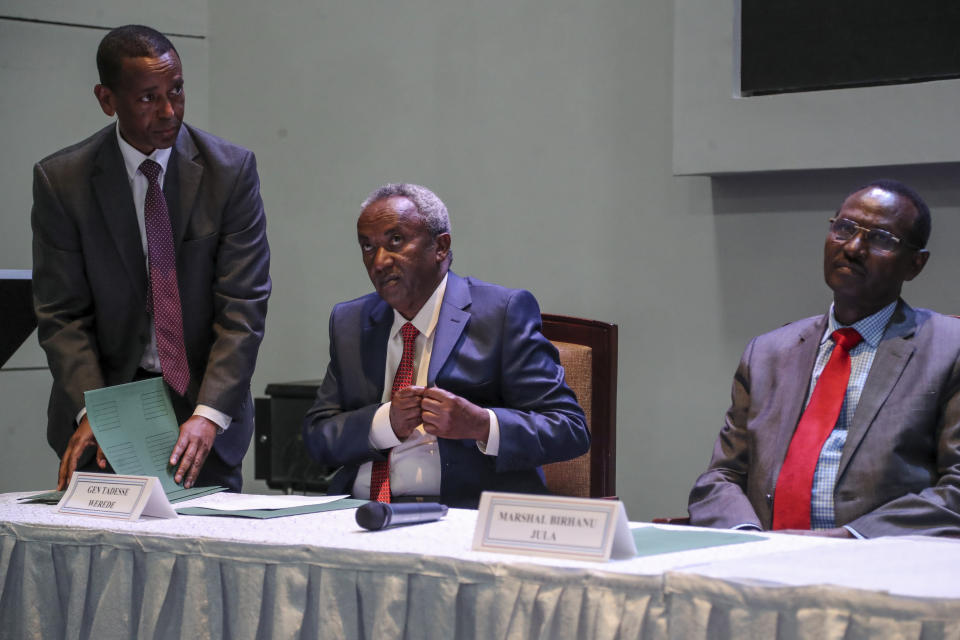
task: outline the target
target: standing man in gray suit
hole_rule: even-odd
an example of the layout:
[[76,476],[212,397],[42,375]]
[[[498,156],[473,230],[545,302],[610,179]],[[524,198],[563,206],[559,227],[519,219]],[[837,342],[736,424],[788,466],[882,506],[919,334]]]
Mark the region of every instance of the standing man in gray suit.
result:
[[34,170],[33,240],[35,305],[41,341],[54,379],[48,410],[47,440],[61,459],[57,486],[64,489],[75,469],[106,469],[107,463],[92,434],[84,406],[84,391],[160,375],[167,384],[180,425],[180,436],[170,456],[178,484],[220,484],[238,492],[242,486],[241,463],[252,436],[253,414],[249,386],[262,336],[270,291],[269,252],[255,160],[251,152],[183,123],[184,81],[179,55],[168,39],[149,27],[130,25],[109,31],[96,51],[100,82],[93,89],[102,111],[118,120],[91,136],[38,162]]
[[731,403],[707,472],[700,476],[690,494],[689,509],[692,525],[747,528],[844,537],[869,537],[914,534],[960,536],[960,320],[923,309],[913,309],[900,298],[901,286],[921,273],[929,257],[930,214],[926,203],[911,189],[896,181],[877,181],[851,194],[831,221],[824,249],[824,275],[835,297],[828,314],[797,321],[750,341],[734,378]]

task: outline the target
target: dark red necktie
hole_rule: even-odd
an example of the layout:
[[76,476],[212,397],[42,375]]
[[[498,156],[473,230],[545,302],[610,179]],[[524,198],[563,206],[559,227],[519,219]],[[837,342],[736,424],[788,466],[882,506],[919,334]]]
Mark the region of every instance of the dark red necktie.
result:
[[[403,349],[401,359],[395,375],[391,390],[391,398],[401,389],[412,385],[414,374],[414,365],[415,343],[419,332],[412,323],[408,322],[401,327],[401,335],[403,339]],[[389,474],[389,455],[387,461],[374,461],[372,466],[371,477],[370,499],[379,502],[390,502],[391,492]]]
[[160,165],[153,160],[147,159],[138,168],[149,181],[144,204],[145,229],[147,238],[152,311],[159,356],[163,378],[178,394],[185,395],[190,379],[190,373],[184,345],[181,303],[177,279],[171,224],[165,198],[159,183]]
[[863,339],[855,329],[843,328],[832,332],[835,347],[816,384],[809,403],[801,418],[791,441],[776,484],[773,508],[773,529],[809,529],[811,525],[811,493],[815,469],[823,445],[837,423],[847,388],[851,368],[850,351]]

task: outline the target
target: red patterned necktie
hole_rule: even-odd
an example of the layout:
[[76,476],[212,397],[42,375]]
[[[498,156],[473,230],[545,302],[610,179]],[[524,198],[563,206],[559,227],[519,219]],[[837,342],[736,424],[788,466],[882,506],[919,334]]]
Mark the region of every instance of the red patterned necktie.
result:
[[164,380],[180,395],[185,395],[190,379],[190,373],[184,345],[181,303],[177,277],[170,219],[164,195],[158,180],[162,168],[154,160],[147,159],[138,167],[149,182],[144,204],[145,229],[147,238],[150,278],[151,304],[159,357]]
[[[401,327],[401,335],[403,339],[403,349],[401,359],[395,375],[391,390],[391,398],[401,389],[412,385],[414,376],[414,365],[415,343],[419,332],[412,323],[408,322]],[[374,461],[371,473],[371,480],[370,499],[379,502],[390,502],[391,492],[389,474],[389,455],[386,461]]]
[[773,529],[809,529],[811,525],[811,493],[815,469],[822,447],[837,422],[846,392],[851,367],[850,352],[863,338],[854,328],[843,328],[832,332],[835,347],[816,384],[810,400],[801,418],[791,441],[776,484],[773,509]]

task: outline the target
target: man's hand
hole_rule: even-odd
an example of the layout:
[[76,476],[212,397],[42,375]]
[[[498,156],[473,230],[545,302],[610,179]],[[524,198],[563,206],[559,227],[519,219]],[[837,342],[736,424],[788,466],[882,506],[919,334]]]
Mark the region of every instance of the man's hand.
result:
[[845,527],[837,527],[837,528],[814,530],[788,529],[777,531],[779,533],[783,533],[795,535],[815,536],[822,537],[845,538],[853,538],[854,536]]
[[400,441],[404,441],[417,427],[421,422],[421,399],[424,393],[424,387],[410,386],[399,390],[392,398],[389,413],[391,426],[396,436]]
[[192,487],[211,449],[218,429],[215,423],[204,417],[197,415],[193,415],[180,426],[180,435],[170,458],[170,465],[175,466],[180,460],[180,465],[176,472],[174,479],[177,484],[182,483],[185,488]]
[[66,490],[72,475],[85,452],[92,446],[96,446],[96,462],[100,469],[106,469],[107,461],[94,436],[86,415],[85,414],[80,423],[68,442],[67,447],[62,457],[59,469],[57,490]]
[[424,390],[421,402],[421,418],[426,432],[439,438],[471,439],[486,443],[489,434],[489,415],[486,410],[455,394],[437,387],[431,387]]

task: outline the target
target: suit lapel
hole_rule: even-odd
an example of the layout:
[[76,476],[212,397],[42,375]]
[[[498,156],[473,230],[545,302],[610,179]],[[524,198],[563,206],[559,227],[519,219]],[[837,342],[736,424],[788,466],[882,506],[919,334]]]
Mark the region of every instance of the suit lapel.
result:
[[94,168],[91,179],[94,192],[107,228],[119,254],[124,268],[134,287],[144,300],[146,296],[147,273],[135,205],[126,170],[116,137],[115,126],[109,130],[94,159]]
[[430,362],[428,374],[428,385],[434,385],[439,371],[449,358],[467,325],[471,314],[468,309],[472,301],[467,283],[453,272],[449,270],[446,290],[441,304]]
[[170,158],[164,190],[170,216],[175,250],[178,254],[182,243],[203,175],[203,167],[197,161],[199,154],[187,126],[183,125],[180,130],[176,144]]
[[796,340],[788,350],[783,353],[783,361],[787,363],[796,363],[795,374],[790,374],[791,368],[783,368],[786,373],[779,395],[783,400],[782,428],[778,430],[776,445],[773,451],[775,465],[772,469],[773,473],[772,479],[777,478],[791,440],[798,424],[809,389],[809,385],[820,343],[826,324],[826,314],[812,324],[807,325],[796,336]]
[[912,339],[916,329],[916,318],[913,309],[901,301],[882,337],[852,420],[844,447],[837,475],[838,482],[857,448],[902,374],[915,349]]
[[359,396],[367,398],[375,398],[378,403],[382,397],[385,373],[387,345],[389,338],[390,329],[393,323],[393,310],[384,300],[378,298],[371,311],[362,330],[360,338],[361,342],[360,346],[362,374],[360,383],[365,386]]

